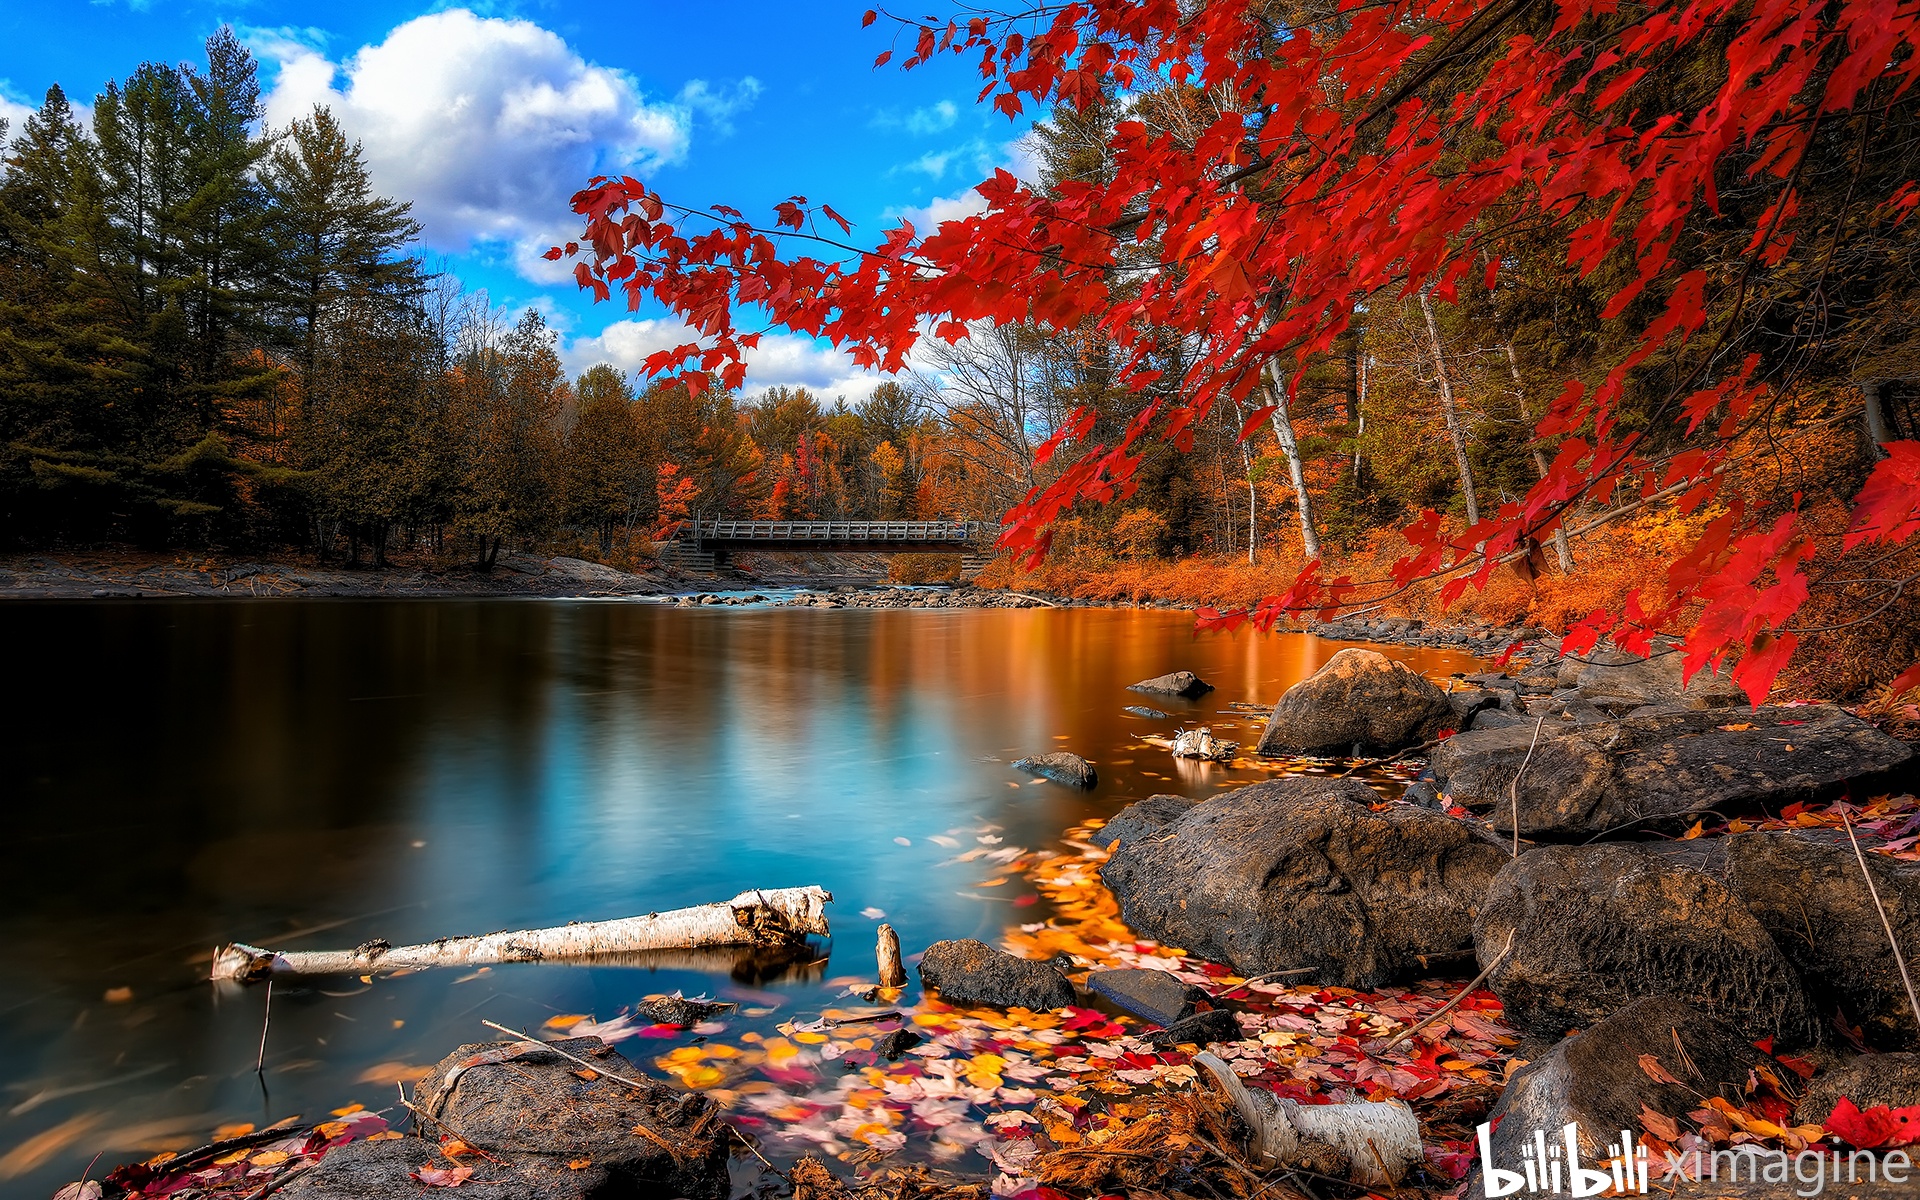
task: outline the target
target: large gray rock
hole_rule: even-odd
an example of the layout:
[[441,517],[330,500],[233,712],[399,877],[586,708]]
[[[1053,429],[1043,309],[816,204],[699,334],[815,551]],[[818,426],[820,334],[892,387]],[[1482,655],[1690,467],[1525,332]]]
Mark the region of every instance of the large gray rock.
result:
[[1698,843],[1548,846],[1530,850],[1500,870],[1483,902],[1473,936],[1482,966],[1498,961],[1488,984],[1502,999],[1508,1021],[1537,1035],[1551,1037],[1591,1025],[1647,996],[1673,995],[1757,1038],[1772,1036],[1791,1046],[1820,1040],[1822,1022],[1806,1000],[1797,974],[1765,928],[1694,848]]
[[1099,846],[1109,846],[1116,842],[1134,841],[1153,835],[1182,816],[1199,802],[1184,796],[1165,794],[1156,794],[1125,807],[1095,833],[1092,840]]
[[1530,838],[1572,838],[1627,831],[1682,830],[1707,811],[1726,815],[1813,799],[1852,781],[1865,787],[1909,762],[1912,749],[1834,706],[1768,707],[1742,711],[1677,709],[1574,727],[1554,719],[1458,734],[1435,748],[1430,769],[1454,803],[1489,816],[1497,830],[1513,828],[1513,782],[1518,772],[1519,831]]
[[1287,778],[1245,787],[1201,802],[1147,837],[1121,841],[1101,876],[1120,901],[1123,919],[1140,934],[1231,966],[1246,975],[1311,967],[1321,982],[1373,987],[1418,965],[1420,958],[1465,949],[1477,906],[1506,855],[1470,825],[1429,811],[1398,805],[1374,812],[1375,792],[1353,779]]
[[[1920,1045],[1896,962],[1848,842],[1828,832],[1784,831],[1665,843],[1548,846],[1530,850],[1501,870],[1486,898],[1475,933],[1480,962],[1491,964],[1513,936],[1513,948],[1489,977],[1512,1022],[1546,1036],[1590,1024],[1641,997],[1666,994],[1685,998],[1755,1038],[1776,1037],[1782,1046],[1816,1044],[1836,1014],[1860,1029],[1868,1044],[1891,1050]],[[1903,946],[1920,944],[1920,866],[1868,854],[1880,900]]]
[[1724,708],[1746,705],[1748,697],[1728,676],[1705,668],[1683,683],[1683,654],[1676,650],[1664,649],[1647,658],[1618,650],[1602,650],[1581,659],[1569,658],[1559,661],[1557,683],[1562,691],[1576,691],[1580,697],[1614,715],[1622,715],[1634,709],[1650,705],[1701,709]]
[[[1489,1136],[1493,1164],[1507,1170],[1521,1170],[1522,1147],[1542,1131],[1550,1144],[1561,1145],[1565,1125],[1573,1122],[1583,1168],[1601,1169],[1622,1129],[1639,1132],[1643,1107],[1663,1116],[1682,1118],[1712,1095],[1743,1105],[1753,1069],[1770,1061],[1738,1031],[1672,997],[1646,997],[1564,1041],[1516,1071],[1487,1120],[1494,1126]],[[1641,1055],[1651,1055],[1679,1085],[1659,1081],[1642,1068]],[[1477,1171],[1466,1194],[1472,1200],[1484,1197],[1483,1179]],[[1774,1065],[1776,1077],[1785,1069]]]
[[1128,690],[1149,694],[1175,696],[1192,699],[1214,690],[1213,686],[1201,679],[1191,671],[1181,670],[1130,685]]
[[1920,1054],[1896,1053],[1861,1055],[1829,1066],[1810,1081],[1796,1108],[1795,1121],[1823,1125],[1843,1096],[1861,1110],[1879,1106],[1894,1108],[1920,1106]]
[[933,943],[924,953],[917,969],[924,986],[934,989],[944,1001],[954,1004],[1025,1008],[1036,1012],[1069,1006],[1076,1001],[1075,990],[1058,962],[1025,959],[1000,951],[972,938]]
[[289,1200],[414,1200],[442,1189],[427,1186],[413,1176],[423,1169],[470,1168],[473,1176],[461,1186],[491,1196],[510,1196],[517,1200],[644,1200],[663,1194],[617,1173],[597,1162],[576,1170],[554,1156],[496,1155],[501,1161],[493,1163],[474,1155],[451,1161],[418,1137],[384,1141],[357,1141],[332,1150],[317,1164],[271,1194]]
[[1843,832],[1807,830],[1745,833],[1711,841],[1708,847],[1722,857],[1711,861],[1709,868],[1722,876],[1796,969],[1814,1010],[1825,1018],[1841,1012],[1868,1044],[1885,1049],[1920,1049],[1920,1026],[1916,1026],[1904,984],[1879,914],[1882,908],[1908,958],[1909,971],[1920,965],[1920,865],[1870,853],[1864,855],[1880,901],[1877,907],[1861,872],[1861,861]]
[[1392,752],[1426,741],[1459,720],[1445,692],[1406,665],[1369,649],[1350,648],[1339,651],[1312,676],[1289,689],[1276,705],[1256,750],[1263,755],[1309,754],[1338,755]]
[[[606,1173],[605,1190],[594,1189],[590,1195],[654,1195],[721,1200],[728,1192],[727,1152],[721,1115],[707,1098],[643,1078],[639,1069],[598,1038],[556,1040],[552,1046],[595,1065],[591,1071],[547,1048],[523,1048],[510,1043],[465,1044],[436,1065],[415,1090],[414,1106],[444,1123],[467,1143],[529,1167],[566,1173],[566,1163],[586,1158]],[[640,1084],[638,1088],[613,1080],[613,1074]]]
[[1097,782],[1097,773],[1093,765],[1081,756],[1068,752],[1054,752],[1022,758],[1012,765],[1017,769],[1040,776],[1064,785],[1081,788],[1093,788]]

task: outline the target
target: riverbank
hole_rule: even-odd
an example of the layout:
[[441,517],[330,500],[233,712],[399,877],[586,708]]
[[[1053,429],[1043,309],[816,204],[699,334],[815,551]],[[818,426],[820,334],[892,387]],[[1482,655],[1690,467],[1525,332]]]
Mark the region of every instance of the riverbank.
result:
[[687,578],[667,567],[654,567],[635,573],[576,558],[504,555],[485,573],[468,565],[406,560],[385,568],[356,568],[307,560],[257,560],[198,555],[110,552],[24,555],[0,560],[0,599],[125,599],[193,597],[254,598],[309,597],[474,597],[497,596],[590,597],[655,595],[685,589]]

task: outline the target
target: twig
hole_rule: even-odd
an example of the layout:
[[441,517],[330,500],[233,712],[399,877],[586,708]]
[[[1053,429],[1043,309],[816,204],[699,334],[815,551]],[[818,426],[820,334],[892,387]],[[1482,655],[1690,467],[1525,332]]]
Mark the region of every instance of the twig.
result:
[[1528,751],[1510,785],[1513,814],[1513,848],[1512,857],[1518,859],[1520,852],[1520,821],[1518,791],[1519,782],[1533,756],[1547,713],[1543,710],[1536,724]]
[[495,1157],[444,1119],[419,1107],[406,1097],[403,1084],[396,1082],[396,1087],[401,1105],[407,1109],[417,1118],[431,1122],[448,1132],[464,1146],[488,1161],[500,1166],[508,1166],[505,1162]]
[[1451,1000],[1419,1023],[1401,1033],[1382,1046],[1377,1053],[1383,1054],[1409,1038],[1433,1024],[1463,1001],[1465,997],[1487,979],[1511,951],[1517,932],[1517,927],[1510,931],[1505,947],[1492,961]]
[[1415,756],[1422,751],[1436,747],[1447,739],[1436,738],[1400,751],[1390,756],[1380,758],[1356,760],[1352,766],[1334,778],[1344,778],[1369,767],[1378,766]]
[[506,1034],[521,1042],[547,1050],[609,1079],[641,1091],[650,1090],[652,1085],[624,1077],[590,1061],[560,1049],[552,1043],[541,1040],[483,1018],[482,1024],[498,1032]]
[[270,1024],[272,989],[272,979],[268,978],[266,985],[262,1032],[256,1062],[256,1075],[262,1074],[264,1066],[264,1055],[267,1043]]
[[[589,1070],[602,1077],[615,1081],[642,1092],[650,1090],[650,1085],[622,1076],[546,1042],[488,1020],[482,1020],[484,1025],[521,1041],[550,1051]],[[679,1151],[670,1143],[642,1123],[636,1123],[634,1131],[642,1134],[660,1146],[676,1159],[680,1157]]]
[[1282,978],[1314,973],[1321,969],[1317,967],[1303,967],[1272,972],[1249,978],[1219,993],[1217,998],[1224,998],[1243,988],[1247,988],[1256,983]]
[[1881,900],[1851,822],[1849,813],[1842,807],[1842,819],[1870,894],[1886,934],[1907,994],[1911,1011],[1917,1024],[1920,1024],[1920,998],[1916,998],[1915,987],[1885,908]]

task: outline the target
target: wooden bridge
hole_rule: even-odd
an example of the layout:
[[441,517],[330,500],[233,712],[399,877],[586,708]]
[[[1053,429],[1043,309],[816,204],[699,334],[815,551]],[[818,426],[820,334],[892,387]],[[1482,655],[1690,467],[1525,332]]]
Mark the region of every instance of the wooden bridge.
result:
[[724,569],[732,552],[751,551],[782,553],[823,552],[897,554],[904,553],[960,553],[967,557],[962,573],[970,577],[988,559],[998,528],[983,522],[945,521],[778,521],[702,520],[681,522],[668,537],[667,554],[677,565],[708,570]]

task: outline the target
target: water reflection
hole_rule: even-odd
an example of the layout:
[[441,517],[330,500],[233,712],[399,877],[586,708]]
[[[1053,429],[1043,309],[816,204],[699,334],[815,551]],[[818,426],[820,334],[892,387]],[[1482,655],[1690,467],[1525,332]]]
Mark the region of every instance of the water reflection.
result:
[[[711,992],[793,1012],[839,990],[835,980],[871,973],[873,911],[897,927],[911,952],[940,937],[985,936],[1038,912],[976,890],[951,847],[990,829],[1009,846],[1041,846],[1068,825],[1159,790],[1201,795],[1263,775],[1129,748],[1137,734],[1204,719],[1223,736],[1251,743],[1258,723],[1222,712],[1232,700],[1268,702],[1340,648],[1311,638],[1240,633],[1196,638],[1181,614],[1119,611],[678,610],[634,603],[440,602],[20,605],[1,610],[12,669],[11,713],[0,729],[9,836],[0,840],[0,933],[10,957],[0,987],[0,1186],[10,1194],[48,1193],[100,1150],[117,1155],[200,1139],[213,1125],[387,1102],[395,1076],[485,1034],[481,1018],[533,1028],[557,1012],[610,1014],[651,991]],[[215,991],[202,977],[216,941],[312,948],[604,919],[801,883],[830,889],[839,952],[813,969],[729,956],[425,973],[390,980],[275,987],[264,1091],[254,1072],[265,993]],[[1172,721],[1125,716],[1126,684],[1184,666],[1220,688],[1197,702],[1150,698]],[[1014,757],[1067,747],[1098,764],[1101,786],[1084,795],[1011,772]],[[1408,655],[1431,673],[1463,668],[1464,659]]]

